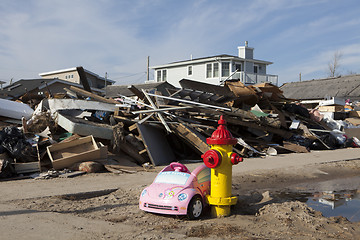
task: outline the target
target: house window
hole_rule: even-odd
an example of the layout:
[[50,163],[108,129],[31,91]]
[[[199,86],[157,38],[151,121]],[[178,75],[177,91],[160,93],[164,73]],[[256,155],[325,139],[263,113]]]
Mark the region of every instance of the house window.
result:
[[258,72],[259,66],[258,65],[254,65],[254,73],[257,74]]
[[228,62],[223,62],[222,65],[222,72],[221,76],[224,77],[228,77],[230,74],[230,70],[229,66],[230,68],[230,63]]
[[188,75],[192,75],[192,66],[188,66]]
[[161,70],[158,70],[157,73],[157,82],[160,82],[161,80]]
[[213,76],[214,78],[219,76],[219,64],[218,63],[214,63],[213,66]]
[[236,63],[235,66],[235,70],[237,70],[237,72],[240,72],[242,67],[240,63]]
[[163,70],[162,73],[162,81],[167,81],[167,70]]
[[211,78],[212,76],[212,64],[207,64],[206,67],[206,78]]
[[156,81],[159,82],[166,81],[167,79],[167,70],[157,70],[156,73]]

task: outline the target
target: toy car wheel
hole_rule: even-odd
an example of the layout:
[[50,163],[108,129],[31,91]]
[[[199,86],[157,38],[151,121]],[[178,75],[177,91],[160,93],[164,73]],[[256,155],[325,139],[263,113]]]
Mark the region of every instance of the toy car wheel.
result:
[[189,219],[196,219],[200,218],[201,215],[203,211],[203,203],[201,197],[197,195],[193,197],[188,206],[187,215]]

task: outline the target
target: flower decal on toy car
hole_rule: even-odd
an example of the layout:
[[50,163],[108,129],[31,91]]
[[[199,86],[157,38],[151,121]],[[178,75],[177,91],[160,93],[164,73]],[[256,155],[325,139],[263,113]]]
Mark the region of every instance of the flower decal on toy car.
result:
[[176,187],[171,189],[165,190],[164,197],[165,200],[173,198],[176,194],[177,193],[183,189],[182,187]]

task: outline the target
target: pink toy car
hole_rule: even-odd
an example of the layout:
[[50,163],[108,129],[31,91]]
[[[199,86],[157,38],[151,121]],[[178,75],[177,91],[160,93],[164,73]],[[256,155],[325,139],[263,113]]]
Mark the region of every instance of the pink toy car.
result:
[[189,219],[198,219],[203,212],[205,195],[210,194],[210,169],[203,164],[198,167],[192,172],[189,171],[186,166],[180,163],[174,162],[162,169],[162,170],[157,176],[152,184],[143,190],[140,196],[139,205],[140,209],[149,212],[164,214],[179,215],[187,215]]

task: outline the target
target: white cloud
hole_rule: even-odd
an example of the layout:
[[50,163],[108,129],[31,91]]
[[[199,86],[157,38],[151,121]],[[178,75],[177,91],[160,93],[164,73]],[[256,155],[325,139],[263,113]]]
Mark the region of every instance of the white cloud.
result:
[[[37,73],[82,65],[92,71],[102,75],[106,72],[120,82],[141,81],[145,79],[146,57],[150,55],[150,65],[157,65],[189,58],[191,53],[195,58],[224,53],[237,55],[237,46],[247,40],[255,49],[256,58],[273,61],[275,65],[270,67],[272,73],[286,76],[286,80],[295,79],[300,71],[310,77],[314,74],[321,75],[332,53],[338,49],[344,51],[343,64],[345,69],[358,59],[358,45],[354,45],[360,38],[355,29],[359,29],[360,19],[357,15],[357,8],[350,9],[346,12],[340,11],[333,15],[326,14],[335,3],[324,0],[306,2],[302,1],[273,0],[269,1],[258,0],[250,1],[185,1],[147,0],[124,1],[106,0],[96,1],[68,0],[56,1],[39,0],[19,1],[6,0],[0,7],[0,80],[38,77]],[[324,11],[320,16],[320,10]]]

